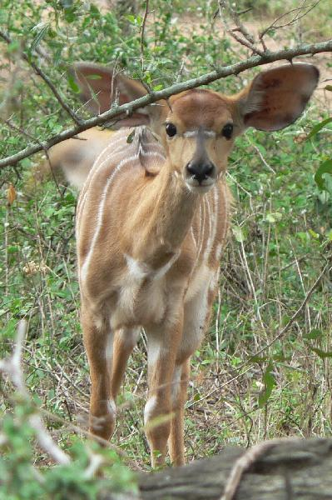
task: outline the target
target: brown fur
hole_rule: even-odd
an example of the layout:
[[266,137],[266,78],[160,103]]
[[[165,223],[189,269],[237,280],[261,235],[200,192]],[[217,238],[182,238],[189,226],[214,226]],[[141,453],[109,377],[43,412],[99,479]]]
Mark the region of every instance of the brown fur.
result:
[[[230,194],[224,179],[227,161],[235,137],[243,131],[248,120],[252,125],[259,113],[258,122],[267,128],[284,126],[285,116],[292,122],[299,114],[297,103],[293,110],[287,82],[297,79],[296,95],[316,87],[317,76],[311,65],[298,65],[298,71],[291,66],[271,75],[280,83],[270,86],[270,72],[264,73],[238,96],[228,97],[209,91],[189,91],[172,97],[169,102],[147,108],[153,134],[144,128],[137,128],[132,142],[127,142],[131,131],[125,129],[113,135],[91,171],[81,193],[77,213],[77,232],[78,264],[82,304],[82,326],[91,372],[91,431],[107,440],[111,436],[115,423],[115,402],[129,355],[136,342],[139,327],[144,327],[148,340],[148,373],[149,391],[145,414],[146,431],[150,446],[153,466],[164,463],[167,441],[172,462],[180,466],[184,461],[183,430],[183,410],[189,377],[189,359],[201,341],[209,322],[210,313],[217,288],[222,246],[225,242],[229,221]],[[213,172],[200,185],[188,172],[188,165],[197,154],[198,140],[202,161],[209,160],[214,166]],[[281,86],[287,89],[280,100],[286,102],[275,112],[264,108],[264,103],[274,99],[273,92]],[[120,82],[121,93],[127,91],[134,99],[146,91],[126,79]],[[234,123],[234,135],[229,139],[223,136],[223,126]],[[171,138],[166,135],[165,122],[176,126],[177,134]],[[154,420],[169,414],[169,419],[153,424]]]

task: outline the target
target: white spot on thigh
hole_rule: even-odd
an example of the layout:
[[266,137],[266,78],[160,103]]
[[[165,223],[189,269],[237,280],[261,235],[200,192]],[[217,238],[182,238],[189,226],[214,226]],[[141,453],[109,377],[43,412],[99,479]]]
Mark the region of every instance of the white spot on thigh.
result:
[[141,280],[145,278],[151,271],[151,270],[147,264],[143,263],[140,262],[134,259],[130,256],[126,254],[124,256],[126,260],[128,268],[128,270],[132,278],[136,280]]
[[157,401],[157,397],[155,396],[153,396],[149,398],[145,406],[144,415],[144,424],[146,425],[150,419],[156,407]]

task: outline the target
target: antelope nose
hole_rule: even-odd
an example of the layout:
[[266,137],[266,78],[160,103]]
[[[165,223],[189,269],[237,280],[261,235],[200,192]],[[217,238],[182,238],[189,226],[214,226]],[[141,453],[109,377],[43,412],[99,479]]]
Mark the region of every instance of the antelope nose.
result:
[[208,161],[203,163],[189,162],[187,165],[187,170],[191,176],[201,184],[206,179],[211,176],[215,168],[214,163]]

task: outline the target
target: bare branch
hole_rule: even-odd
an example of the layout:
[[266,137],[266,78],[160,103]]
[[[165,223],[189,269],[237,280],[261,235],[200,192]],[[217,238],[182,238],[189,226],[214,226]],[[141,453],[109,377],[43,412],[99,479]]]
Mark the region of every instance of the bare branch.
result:
[[[27,329],[27,322],[23,320],[19,322],[16,339],[16,342],[13,354],[8,360],[0,360],[0,370],[7,374],[17,389],[17,390],[26,402],[31,404],[31,399],[25,384],[21,363],[23,344]],[[51,436],[46,429],[42,420],[38,413],[33,413],[28,419],[31,426],[35,431],[37,439],[40,445],[52,458],[56,463],[63,464],[67,464],[71,461],[69,456],[59,448],[57,444],[53,440]]]
[[[260,50],[256,47],[254,37],[250,34],[242,23],[239,18],[239,14],[233,10],[231,4],[223,0],[219,0],[219,11],[220,17],[228,34],[233,38],[239,43],[244,46],[248,48],[254,53],[263,56],[264,52]],[[231,29],[226,19],[222,14],[222,11],[225,11],[229,15],[236,26],[236,29]],[[241,38],[236,32],[243,34]]]
[[228,66],[214,69],[213,71],[199,77],[181,83],[177,83],[160,91],[154,91],[136,100],[111,109],[97,116],[83,121],[80,125],[64,131],[39,144],[34,144],[15,154],[0,160],[0,168],[10,165],[15,165],[18,161],[42,150],[48,149],[56,144],[72,137],[87,129],[101,125],[125,113],[129,115],[134,111],[145,106],[156,102],[161,99],[166,99],[171,96],[187,90],[211,83],[216,80],[232,75],[237,75],[248,69],[271,63],[276,61],[285,60],[291,61],[296,57],[303,55],[312,55],[323,52],[332,52],[332,40],[327,41],[314,44],[305,44],[292,49],[288,49],[272,52],[268,51],[259,55],[255,55],[244,61]]

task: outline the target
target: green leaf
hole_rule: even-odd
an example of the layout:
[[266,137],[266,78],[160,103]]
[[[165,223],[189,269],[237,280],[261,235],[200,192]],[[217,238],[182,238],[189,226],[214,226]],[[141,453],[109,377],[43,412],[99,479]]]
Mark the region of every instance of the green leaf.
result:
[[309,139],[316,135],[317,133],[329,123],[332,122],[332,117],[329,118],[324,120],[315,126],[314,127],[307,137],[307,139]]
[[95,74],[90,74],[92,75],[87,75],[85,78],[89,80],[98,80],[102,78],[101,75]]
[[328,358],[332,358],[332,351],[329,351],[327,352],[320,349],[316,348],[310,346],[310,349],[314,352],[322,359]]
[[306,340],[314,340],[322,336],[322,331],[318,329],[312,329],[309,333],[303,336]]
[[246,237],[241,227],[239,226],[234,226],[232,229],[232,231],[234,235],[237,242],[241,243],[245,241],[246,239]]
[[282,214],[279,212],[274,212],[276,213],[271,213],[267,214],[265,220],[270,223],[274,223],[281,220],[282,218]]
[[265,386],[263,390],[259,395],[259,399],[258,403],[260,408],[262,408],[267,402],[271,395],[273,388],[276,384],[274,376],[272,372],[273,372],[274,367],[271,361],[270,361],[263,376],[263,381]]
[[135,129],[133,129],[133,130],[128,136],[126,142],[130,144],[132,143],[135,136]]
[[319,188],[322,190],[326,189],[326,183],[324,178],[324,174],[328,174],[332,175],[332,160],[325,160],[319,167],[315,175],[314,179]]
[[71,75],[69,75],[67,80],[70,87],[73,92],[78,93],[80,92],[80,89],[75,80],[73,76]]
[[49,24],[47,23],[39,23],[39,24],[35,26],[32,30],[32,31],[37,33],[31,45],[31,51],[33,51],[37,48],[40,43],[44,38],[49,28]]

